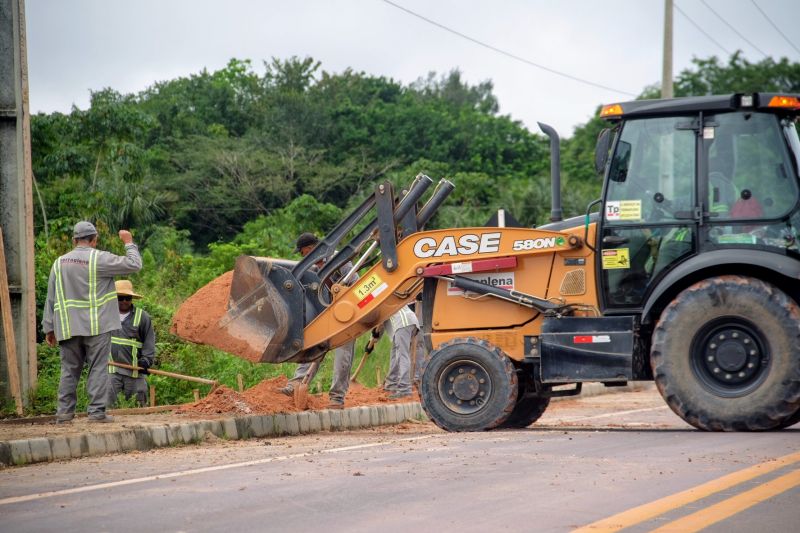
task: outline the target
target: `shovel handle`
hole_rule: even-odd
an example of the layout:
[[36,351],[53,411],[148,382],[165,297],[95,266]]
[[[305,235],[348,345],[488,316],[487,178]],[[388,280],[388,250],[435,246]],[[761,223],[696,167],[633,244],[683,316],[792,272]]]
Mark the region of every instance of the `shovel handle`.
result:
[[[179,374],[155,369],[148,369],[147,372],[154,375],[161,375],[167,377],[205,384],[214,386],[215,388],[218,384],[218,381],[214,380]],[[122,363],[113,362],[109,362],[108,365],[132,370],[145,370],[143,368]]]
[[373,335],[366,345],[364,354],[363,354],[355,372],[350,379],[351,382],[355,382],[360,372],[361,371],[368,356],[372,351],[377,340]]

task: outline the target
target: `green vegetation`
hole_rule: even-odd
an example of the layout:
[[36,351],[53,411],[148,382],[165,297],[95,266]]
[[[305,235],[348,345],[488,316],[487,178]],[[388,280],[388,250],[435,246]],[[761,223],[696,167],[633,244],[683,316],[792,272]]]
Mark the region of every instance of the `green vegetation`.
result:
[[[79,219],[93,220],[99,228],[102,248],[122,253],[116,230],[131,227],[144,255],[144,270],[132,279],[154,321],[158,338],[158,368],[216,379],[233,388],[240,372],[248,387],[269,376],[292,374],[294,365],[254,365],[210,348],[187,344],[169,333],[172,316],[179,303],[210,280],[230,269],[239,254],[291,257],[294,239],[302,231],[326,232],[380,180],[406,185],[418,172],[450,179],[458,187],[430,225],[434,227],[482,225],[497,208],[504,207],[526,225],[546,223],[550,204],[548,141],[508,116],[501,115],[489,81],[471,87],[456,70],[440,77],[432,74],[410,85],[349,70],[339,73],[327,73],[311,58],[267,62],[258,74],[249,61],[233,60],[223,69],[157,83],[140,94],[121,94],[109,88],[92,93],[89,109],[32,116],[33,167],[36,180],[36,293],[40,308],[45,298],[47,277],[54,258],[70,249],[70,228]],[[677,95],[763,90],[800,91],[800,64],[768,59],[751,65],[736,54],[724,65],[716,58],[698,61],[676,78]],[[601,190],[593,167],[594,143],[603,123],[593,118],[562,143],[564,216],[580,215]],[[58,351],[39,344],[39,388],[32,394],[31,413],[53,413],[59,374]],[[151,376],[160,404],[190,401],[195,384]],[[383,339],[362,374],[364,384],[375,385],[375,365],[386,375],[389,343]],[[330,361],[325,362],[312,390],[330,384]],[[655,97],[655,88],[645,88],[642,97]],[[86,408],[85,392],[80,392],[79,409]],[[360,339],[355,357],[359,359],[365,339]]]

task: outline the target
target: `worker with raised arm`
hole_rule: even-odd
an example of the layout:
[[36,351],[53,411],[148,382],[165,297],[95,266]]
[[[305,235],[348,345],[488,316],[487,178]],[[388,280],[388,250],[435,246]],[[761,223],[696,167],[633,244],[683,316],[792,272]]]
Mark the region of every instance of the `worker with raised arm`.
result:
[[142,259],[129,231],[120,229],[119,236],[125,246],[126,256],[118,256],[109,252],[97,250],[98,233],[94,225],[87,221],[80,221],[73,227],[73,250],[57,259],[51,269],[42,323],[47,343],[51,346],[58,344],[61,358],[61,370],[56,421],[60,423],[70,422],[74,417],[77,400],[77,386],[84,366],[88,366],[87,391],[89,397],[88,416],[90,422],[111,422],[114,418],[106,414],[109,384],[107,365],[111,347],[111,332],[121,327],[113,276],[132,274],[142,268]]
[[132,283],[128,280],[119,280],[115,283],[121,328],[111,333],[111,361],[141,368],[143,370],[133,370],[112,365],[107,366],[110,378],[108,407],[114,406],[121,392],[126,400],[134,396],[139,406],[146,406],[148,387],[145,376],[154,362],[155,350],[155,333],[150,316],[142,307],[133,304],[133,299],[138,299],[142,297],[134,291]]

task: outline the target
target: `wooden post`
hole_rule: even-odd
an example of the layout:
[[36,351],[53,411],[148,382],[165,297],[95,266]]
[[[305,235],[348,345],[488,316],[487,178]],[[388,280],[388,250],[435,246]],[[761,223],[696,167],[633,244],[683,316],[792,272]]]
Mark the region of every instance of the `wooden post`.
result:
[[149,395],[150,407],[155,407],[156,403],[156,392],[155,385],[150,385],[149,388]]
[[376,378],[376,386],[378,387],[382,387],[383,385],[381,375],[381,370],[380,366],[376,366],[375,368]]
[[193,389],[193,394],[195,403],[200,401],[200,394],[199,389]]
[[243,379],[243,375],[241,374],[237,374],[238,391],[241,392],[243,392],[244,388]]
[[2,316],[3,337],[5,341],[10,390],[15,401],[16,411],[16,415],[22,415],[23,411],[22,394],[16,348],[16,343],[12,313],[8,280],[6,268],[6,262],[2,228],[0,226],[0,309]]

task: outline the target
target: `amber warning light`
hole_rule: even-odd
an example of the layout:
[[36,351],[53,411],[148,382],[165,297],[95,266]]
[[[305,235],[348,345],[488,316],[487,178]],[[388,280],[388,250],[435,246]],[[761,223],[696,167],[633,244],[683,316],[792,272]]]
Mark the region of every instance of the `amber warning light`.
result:
[[772,97],[767,107],[789,108],[792,109],[800,109],[800,101],[797,97],[791,96],[786,96],[778,95]]
[[611,105],[606,105],[601,109],[600,116],[601,117],[618,116],[624,114],[621,105],[617,104],[609,104]]

